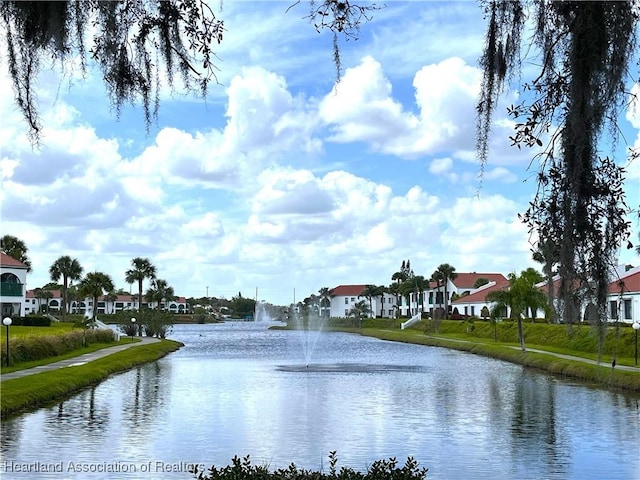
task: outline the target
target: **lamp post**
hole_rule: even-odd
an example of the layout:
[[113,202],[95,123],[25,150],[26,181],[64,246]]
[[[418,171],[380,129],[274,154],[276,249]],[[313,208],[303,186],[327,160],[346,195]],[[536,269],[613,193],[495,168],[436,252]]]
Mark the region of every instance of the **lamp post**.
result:
[[640,328],[640,324],[637,320],[633,322],[632,326],[634,330],[635,338],[635,366],[638,366],[638,331]]
[[136,318],[131,318],[132,328],[132,332],[131,339],[132,343],[134,338],[136,331],[135,333],[135,328]]
[[9,327],[12,323],[12,319],[9,317],[4,317],[2,321],[3,325],[5,325],[6,329],[6,361],[8,367],[10,363],[9,346]]

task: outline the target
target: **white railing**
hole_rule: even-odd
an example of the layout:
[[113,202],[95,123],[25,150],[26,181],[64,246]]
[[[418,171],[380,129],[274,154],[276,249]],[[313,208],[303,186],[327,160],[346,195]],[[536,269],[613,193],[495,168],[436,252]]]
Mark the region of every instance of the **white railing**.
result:
[[415,314],[412,318],[401,324],[401,329],[403,330],[416,323],[421,320],[421,313]]
[[102,322],[96,318],[95,322],[93,322],[96,328],[103,329],[109,329],[114,331],[114,334],[116,338],[116,341],[120,341],[122,334],[117,328],[119,327],[117,326],[110,326]]

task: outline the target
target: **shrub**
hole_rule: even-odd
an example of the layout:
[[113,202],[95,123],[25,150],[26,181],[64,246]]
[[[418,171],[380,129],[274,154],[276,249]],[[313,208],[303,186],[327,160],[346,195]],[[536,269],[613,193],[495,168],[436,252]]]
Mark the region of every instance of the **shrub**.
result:
[[425,478],[428,469],[419,467],[417,462],[412,457],[408,458],[403,467],[398,467],[397,459],[393,458],[386,460],[377,460],[370,465],[365,473],[344,467],[337,471],[337,452],[333,451],[329,453],[330,470],[328,474],[322,472],[300,469],[293,462],[287,469],[278,469],[271,474],[266,466],[253,466],[248,455],[242,459],[235,456],[232,460],[232,465],[220,468],[212,467],[206,471],[201,471],[198,465],[194,465],[190,471],[197,480],[234,480],[238,479],[249,480],[333,480],[421,480]]
[[[11,365],[24,362],[35,361],[66,354],[83,347],[83,332],[77,330],[58,335],[50,335],[18,337],[10,340],[10,346],[9,353]],[[111,343],[115,341],[115,336],[113,331],[109,329],[87,329],[86,334],[87,344],[92,343]],[[0,352],[2,365],[6,365],[6,340],[0,346]]]
[[47,317],[43,316],[33,315],[25,317],[12,317],[12,325],[17,326],[47,327],[51,326],[51,319]]

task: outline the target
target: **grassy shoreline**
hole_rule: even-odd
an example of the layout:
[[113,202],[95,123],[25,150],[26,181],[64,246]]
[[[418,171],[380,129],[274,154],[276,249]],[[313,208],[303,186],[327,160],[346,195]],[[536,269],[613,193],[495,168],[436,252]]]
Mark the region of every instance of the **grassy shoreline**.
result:
[[[513,345],[500,342],[494,343],[483,342],[473,338],[463,340],[448,338],[444,335],[432,336],[416,330],[390,330],[378,328],[364,328],[360,330],[348,329],[343,330],[385,340],[439,347],[458,350],[502,360],[547,372],[552,374],[587,382],[603,387],[635,392],[640,392],[640,371],[625,371],[617,369],[606,363],[595,365],[583,361],[561,358],[551,353],[542,353],[530,351],[523,352],[518,348],[513,349]],[[553,353],[560,353],[568,355],[577,355],[575,351],[565,351],[559,352],[555,348]],[[538,348],[531,344],[528,348]]]
[[141,345],[95,360],[83,365],[64,368],[56,370],[29,375],[25,377],[1,381],[0,386],[0,419],[5,419],[23,412],[48,405],[65,398],[86,387],[97,384],[110,376],[159,359],[177,350],[184,345],[179,342],[165,339],[158,342]]

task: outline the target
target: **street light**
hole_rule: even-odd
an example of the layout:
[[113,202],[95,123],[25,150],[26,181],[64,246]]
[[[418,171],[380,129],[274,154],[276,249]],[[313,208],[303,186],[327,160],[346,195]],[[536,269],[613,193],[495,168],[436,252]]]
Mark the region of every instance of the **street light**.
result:
[[6,327],[6,361],[8,367],[10,363],[9,346],[9,327],[12,323],[12,319],[9,317],[4,317],[2,321],[3,325],[7,326]]
[[131,341],[133,342],[134,337],[136,332],[135,331],[135,326],[136,318],[131,318],[132,328],[132,332]]
[[638,366],[638,331],[640,328],[640,324],[637,320],[633,322],[632,326],[634,330],[635,336],[635,366]]

